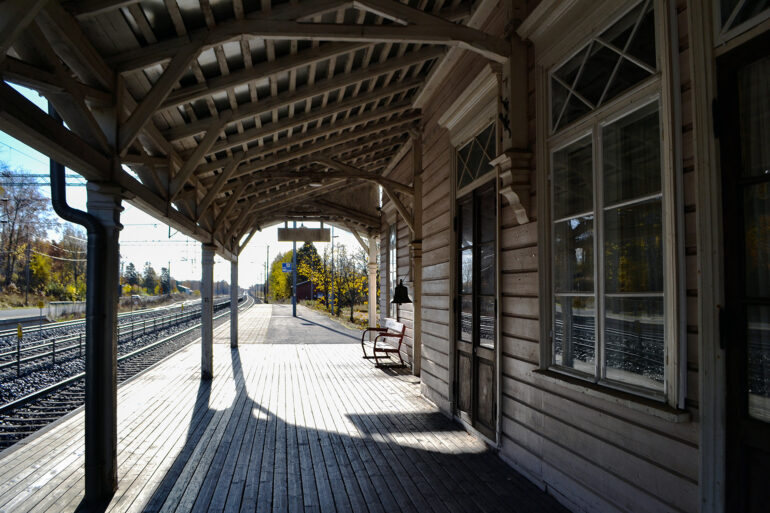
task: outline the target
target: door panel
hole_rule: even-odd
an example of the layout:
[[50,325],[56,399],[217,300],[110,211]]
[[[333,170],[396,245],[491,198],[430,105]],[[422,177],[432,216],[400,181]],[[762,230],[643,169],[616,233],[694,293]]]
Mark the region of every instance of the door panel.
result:
[[496,375],[495,356],[497,315],[496,310],[496,287],[497,275],[496,252],[497,212],[497,194],[493,183],[473,191],[458,202],[457,208],[458,218],[457,263],[458,282],[456,294],[456,376],[456,408],[459,416],[487,437],[494,439],[496,435]]
[[470,415],[472,407],[472,354],[470,351],[470,344],[459,344],[466,347],[458,348],[458,352],[457,399],[457,409]]
[[476,370],[478,378],[478,383],[476,399],[478,406],[475,419],[474,426],[477,429],[488,437],[494,439],[496,422],[494,405],[496,396],[494,385],[495,379],[495,372],[493,364],[494,360],[489,360],[478,358],[476,361]]
[[723,184],[726,313],[725,324],[722,328],[725,332],[727,380],[727,503],[732,511],[753,512],[765,511],[770,500],[769,476],[770,472],[770,94],[770,35],[765,34],[718,59],[718,92],[720,116],[716,122],[719,129]]

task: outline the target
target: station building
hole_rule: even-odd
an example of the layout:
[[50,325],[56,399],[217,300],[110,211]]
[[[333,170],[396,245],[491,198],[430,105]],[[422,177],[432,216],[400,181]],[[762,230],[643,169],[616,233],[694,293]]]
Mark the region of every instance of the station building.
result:
[[[770,479],[770,3],[759,0],[357,0],[163,2],[155,1],[59,2],[6,0],[0,7],[0,128],[89,179],[89,211],[106,231],[104,285],[114,311],[120,202],[129,201],[202,242],[206,283],[215,251],[231,261],[237,284],[237,257],[256,229],[289,220],[319,220],[354,232],[369,251],[370,294],[380,286],[380,321],[394,317],[407,325],[404,355],[428,400],[496,451],[502,459],[573,511],[766,511]],[[41,113],[7,84],[30,86],[48,97],[56,115]],[[115,469],[93,467],[93,494],[108,493]],[[101,417],[115,415],[113,398],[90,406]],[[399,282],[406,284],[412,304],[391,303]],[[211,369],[204,336],[203,376]],[[110,436],[98,443],[109,452]]]

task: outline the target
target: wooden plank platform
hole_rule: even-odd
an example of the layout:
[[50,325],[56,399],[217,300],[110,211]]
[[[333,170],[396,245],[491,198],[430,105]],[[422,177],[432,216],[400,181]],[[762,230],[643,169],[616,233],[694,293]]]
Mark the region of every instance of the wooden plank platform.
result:
[[[564,511],[557,503],[497,458],[484,444],[462,430],[419,395],[418,379],[400,369],[380,370],[362,358],[356,334],[302,307],[296,320],[284,306],[261,306],[242,313],[239,329],[241,346],[233,350],[223,343],[214,345],[214,380],[199,381],[200,344],[194,344],[119,388],[119,487],[107,511],[115,512],[358,511],[365,512]],[[38,434],[0,454],[0,512],[75,512],[83,496],[83,413],[79,410]],[[230,327],[222,326],[216,336],[224,338]]]

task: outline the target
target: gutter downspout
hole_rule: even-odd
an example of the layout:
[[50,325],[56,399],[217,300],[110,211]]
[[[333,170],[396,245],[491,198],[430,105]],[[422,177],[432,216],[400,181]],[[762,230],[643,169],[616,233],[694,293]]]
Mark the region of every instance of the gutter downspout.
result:
[[[66,203],[65,166],[50,158],[51,199],[54,210],[64,220],[86,227],[87,233],[86,318],[86,348],[85,371],[86,386],[85,405],[85,503],[98,504],[108,502],[114,493],[117,483],[116,461],[108,461],[116,455],[116,447],[106,455],[103,449],[113,444],[112,436],[116,431],[116,426],[105,428],[102,423],[107,420],[100,410],[100,406],[111,403],[111,399],[105,400],[104,395],[111,391],[98,385],[103,381],[99,376],[100,372],[115,375],[116,362],[111,369],[106,369],[100,364],[103,341],[96,340],[98,334],[105,332],[107,322],[105,306],[107,299],[104,288],[99,285],[104,279],[107,271],[105,264],[106,232],[100,221],[94,215],[73,208]],[[61,123],[61,118],[49,102],[49,114]]]

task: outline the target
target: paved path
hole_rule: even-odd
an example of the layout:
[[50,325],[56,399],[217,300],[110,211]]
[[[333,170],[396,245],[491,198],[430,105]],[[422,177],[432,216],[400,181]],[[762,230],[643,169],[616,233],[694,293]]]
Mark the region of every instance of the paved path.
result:
[[[419,395],[417,379],[403,372],[378,369],[361,357],[360,348],[347,331],[327,319],[304,312],[300,320],[285,316],[283,307],[251,308],[239,318],[240,347],[232,350],[222,342],[214,346],[214,380],[199,380],[200,344],[192,345],[119,388],[118,489],[107,511],[114,512],[198,511],[203,512],[413,512],[561,512],[563,508],[496,457],[484,444],[458,427]],[[75,511],[83,497],[83,410],[0,454],[0,511],[65,513]],[[230,331],[227,323],[216,330],[217,338]],[[313,343],[331,339],[338,343]]]

